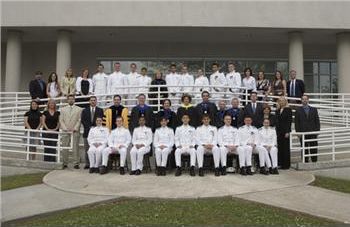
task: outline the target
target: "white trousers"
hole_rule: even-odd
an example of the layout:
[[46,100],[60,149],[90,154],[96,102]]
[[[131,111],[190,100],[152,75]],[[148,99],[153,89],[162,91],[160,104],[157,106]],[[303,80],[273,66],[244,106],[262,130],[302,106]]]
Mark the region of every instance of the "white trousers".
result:
[[150,152],[150,148],[149,146],[145,147],[142,147],[138,149],[137,150],[136,146],[133,146],[130,152],[131,164],[131,170],[134,171],[138,169],[141,170],[143,169],[143,158],[146,153]]
[[196,162],[196,152],[195,148],[183,147],[181,148],[177,148],[175,151],[175,159],[176,165],[177,167],[181,167],[181,158],[182,154],[189,154],[190,156],[190,164],[191,166],[195,166]]
[[88,154],[90,166],[90,168],[97,168],[101,165],[102,157],[102,153],[105,148],[106,147],[102,145],[98,147],[96,147],[93,145],[91,145],[88,150]]
[[127,152],[127,148],[125,147],[120,148],[116,148],[116,152],[112,151],[113,150],[109,147],[108,147],[104,149],[102,155],[102,164],[103,166],[107,166],[109,157],[110,154],[115,153],[119,153],[120,155],[120,167],[124,167],[125,165]]
[[[252,155],[253,147],[248,145],[242,145],[244,146],[239,146],[237,149],[238,155],[239,153],[239,157],[240,167],[252,166]],[[242,155],[242,159],[241,157]]]
[[240,166],[242,162],[243,164],[245,160],[245,158],[243,150],[239,150],[237,146],[237,149],[230,150],[226,147],[222,146],[224,147],[220,147],[220,154],[221,166],[226,167],[227,165],[227,155],[228,153],[232,153],[238,155]]
[[162,149],[158,147],[156,148],[155,149],[156,163],[158,167],[166,167],[169,153],[171,152],[171,148],[167,148],[167,147]]
[[213,155],[214,163],[215,168],[218,168],[220,164],[220,150],[217,146],[213,146],[213,148],[211,150],[203,148],[205,147],[201,145],[199,145],[196,152],[197,154],[198,167],[201,168],[203,167],[203,164],[204,154],[208,154],[209,153]]
[[[271,149],[269,150],[262,146],[257,146],[257,150],[259,151],[259,157],[260,167],[265,166],[269,168],[271,167],[276,168],[278,164],[278,151],[277,147],[271,147]],[[260,158],[260,153],[262,153],[263,158]],[[270,158],[271,156],[271,160]]]

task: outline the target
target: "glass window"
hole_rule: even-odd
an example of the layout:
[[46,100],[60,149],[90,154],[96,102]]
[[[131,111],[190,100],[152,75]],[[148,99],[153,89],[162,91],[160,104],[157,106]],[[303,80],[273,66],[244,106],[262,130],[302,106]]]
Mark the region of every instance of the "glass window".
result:
[[337,75],[337,63],[336,62],[332,62],[331,65],[331,74],[333,75]]
[[256,75],[257,75],[259,71],[264,71],[266,75],[267,74],[271,74],[270,75],[274,73],[275,69],[275,62],[273,61],[248,61],[248,66],[253,70],[253,74]]
[[[312,74],[315,70],[313,63],[314,62],[304,62],[304,74]],[[297,74],[299,73],[298,71]]]
[[[311,75],[305,75],[304,78],[304,83],[307,85],[315,84],[314,77]],[[317,90],[317,86],[315,87],[311,86],[307,86],[305,88],[307,93],[308,92],[317,92],[318,88]]]
[[331,92],[331,88],[330,77],[329,75],[321,75],[320,78],[320,93],[329,93]]
[[330,74],[330,63],[328,62],[320,62],[319,65],[319,73],[322,74]]
[[[112,66],[111,61],[100,61],[100,62],[104,67],[104,69],[105,73],[109,74],[110,73],[113,71],[112,68]],[[94,70],[96,69],[92,70],[92,72],[96,71]]]
[[289,70],[288,67],[288,62],[277,62],[276,66],[276,70],[281,71],[283,75],[287,75]]

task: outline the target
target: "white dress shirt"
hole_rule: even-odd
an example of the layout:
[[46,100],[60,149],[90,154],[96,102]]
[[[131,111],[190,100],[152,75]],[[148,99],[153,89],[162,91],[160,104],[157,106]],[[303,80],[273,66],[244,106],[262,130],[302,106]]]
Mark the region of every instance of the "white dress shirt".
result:
[[[193,75],[189,75],[188,73],[184,74],[179,75],[179,86],[180,92],[184,93],[188,93],[193,91],[194,79]],[[185,86],[190,86],[188,87],[183,87]]]
[[146,76],[144,76],[141,75],[136,78],[137,85],[140,86],[138,90],[138,94],[144,93],[145,94],[149,91],[149,87],[151,84],[152,79],[149,77],[145,75]]
[[88,137],[87,139],[90,146],[91,146],[95,143],[100,143],[104,146],[106,146],[108,142],[109,130],[108,128],[102,126],[98,126],[96,127],[92,127],[89,132]]
[[125,75],[120,71],[119,72],[115,71],[113,73],[109,75],[107,85],[107,90],[108,94],[117,94],[122,95],[126,93],[125,89],[123,88],[126,84],[127,85],[125,81],[126,81]]
[[[141,75],[136,72],[131,72],[125,76],[125,84],[128,86],[136,86],[138,85],[137,78],[141,76]],[[137,97],[137,92],[134,91],[138,91],[138,88],[132,88],[134,87],[126,89],[127,90],[129,95],[132,94],[136,94]]]
[[268,127],[268,128],[263,127],[258,130],[258,135],[257,144],[261,146],[276,146],[277,142],[276,130],[272,127]]
[[258,131],[256,127],[252,126],[250,126],[244,125],[238,129],[238,141],[241,146],[247,145],[250,144],[256,144],[257,137]]
[[145,126],[141,126],[134,129],[132,137],[132,141],[133,145],[139,144],[143,144],[146,147],[150,146],[151,142],[152,144],[153,134],[151,128]]
[[196,144],[195,133],[196,132],[195,128],[189,125],[183,125],[178,127],[177,126],[175,133],[175,143],[176,147],[182,146],[183,147],[188,147],[193,146],[193,148]]
[[243,87],[247,88],[247,90],[251,90],[256,91],[256,81],[254,77],[253,76],[249,76],[249,78],[245,77],[244,77],[242,81],[243,85]]
[[[226,86],[227,84],[227,82],[224,74],[219,72],[220,71],[216,71],[216,72],[210,75],[210,84],[214,86]],[[226,90],[223,88],[216,87],[212,87],[212,92],[222,92]]]
[[157,129],[156,129],[154,137],[153,146],[157,148],[158,147],[162,145],[166,146],[168,148],[172,148],[174,144],[174,130],[168,127],[161,127]]
[[111,133],[108,138],[108,146],[111,147],[115,147],[119,148],[120,145],[122,145],[126,147],[127,148],[131,142],[131,138],[130,131],[127,129],[123,127],[118,127],[111,131]]
[[218,131],[218,144],[222,147],[229,145],[232,146],[232,145],[237,146],[239,145],[238,136],[238,129],[231,126],[229,126],[223,125]]
[[[78,77],[76,81],[76,92],[77,94],[81,94],[81,82],[83,79],[82,77]],[[89,93],[93,93],[94,86],[93,81],[89,78],[87,78],[87,79],[89,83]]]
[[104,73],[97,73],[93,75],[92,79],[94,86],[94,93],[97,94],[106,94],[107,92],[107,84],[108,76]]
[[202,125],[203,126],[199,126],[196,130],[196,137],[197,145],[211,144],[215,146],[217,145],[217,128],[213,126],[209,125],[208,126]]
[[169,87],[168,86],[168,91],[171,93],[178,93],[179,91],[179,79],[180,79],[178,74],[176,73],[170,73],[168,74],[167,74],[165,78],[166,82],[166,83]]
[[242,81],[241,74],[237,72],[233,71],[234,72],[230,72],[226,74],[226,78],[227,84],[231,89],[232,87],[232,90],[237,91],[238,89],[236,88],[240,88],[242,85]]
[[210,92],[209,86],[209,82],[208,78],[204,76],[200,76],[195,79],[194,86],[195,84],[194,91],[197,93],[195,93],[197,97],[201,97],[201,93],[204,91],[206,91]]

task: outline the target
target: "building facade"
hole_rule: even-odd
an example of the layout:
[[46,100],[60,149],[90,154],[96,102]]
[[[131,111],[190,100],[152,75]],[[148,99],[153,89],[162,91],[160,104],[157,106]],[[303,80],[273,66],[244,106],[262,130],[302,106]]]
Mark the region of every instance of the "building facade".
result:
[[350,2],[320,1],[277,1],[152,1],[58,1],[48,0],[19,2],[5,1],[1,2],[1,75],[2,89],[9,91],[28,91],[28,84],[37,70],[43,71],[46,79],[50,71],[56,71],[61,78],[68,67],[72,67],[76,75],[81,74],[81,69],[87,67],[94,73],[97,63],[104,63],[106,72],[112,71],[113,62],[122,62],[122,71],[128,72],[128,65],[132,62],[136,62],[139,68],[148,67],[150,76],[154,70],[159,69],[165,73],[170,63],[187,63],[193,73],[199,68],[204,68],[206,74],[210,74],[210,63],[219,62],[222,66],[222,71],[226,70],[227,62],[234,61],[239,72],[249,65],[255,73],[262,69],[271,78],[276,70],[284,72],[284,77],[288,79],[288,71],[292,69],[297,70],[297,76],[305,80],[308,92],[350,92]]

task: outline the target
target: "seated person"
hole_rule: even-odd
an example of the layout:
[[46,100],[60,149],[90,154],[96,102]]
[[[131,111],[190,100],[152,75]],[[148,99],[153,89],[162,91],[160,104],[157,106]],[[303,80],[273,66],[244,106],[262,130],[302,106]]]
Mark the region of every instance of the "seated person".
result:
[[111,132],[108,138],[108,147],[103,150],[102,162],[102,166],[105,168],[106,167],[108,162],[109,156],[111,154],[119,153],[120,155],[120,168],[119,170],[121,175],[125,174],[124,166],[126,161],[127,149],[131,142],[131,138],[130,131],[123,126],[124,119],[120,116],[117,116],[115,120],[115,124],[117,127],[111,131]]
[[146,97],[144,94],[140,94],[139,96],[138,94],[138,104],[134,107],[132,109],[130,117],[130,121],[129,128],[131,133],[133,133],[133,130],[137,127],[139,126],[139,119],[140,117],[144,117],[145,118],[146,126],[152,129],[153,131],[154,126],[154,122],[155,116],[151,107],[145,104],[146,102]]
[[106,173],[106,170],[102,165],[99,171],[99,166],[101,165],[102,155],[103,150],[104,150],[107,145],[109,133],[109,129],[105,127],[102,126],[103,118],[99,116],[97,117],[96,118],[96,127],[92,127],[89,132],[87,140],[89,145],[88,154],[90,166],[89,173],[96,173],[100,172],[100,174],[102,174]]

